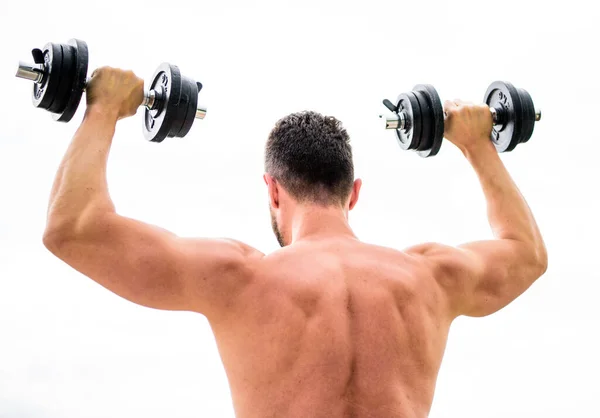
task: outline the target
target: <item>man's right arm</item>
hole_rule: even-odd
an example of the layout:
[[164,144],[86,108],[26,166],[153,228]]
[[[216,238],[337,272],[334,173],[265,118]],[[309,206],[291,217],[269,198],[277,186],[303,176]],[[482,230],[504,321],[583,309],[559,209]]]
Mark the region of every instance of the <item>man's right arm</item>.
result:
[[[479,137],[464,144],[453,141],[463,152],[477,174],[487,202],[489,223],[496,239],[492,240],[468,243],[457,247],[451,247],[438,244],[422,244],[407,251],[422,255],[433,268],[437,281],[448,295],[454,315],[486,316],[499,310],[515,299],[531,286],[547,269],[547,253],[542,237],[530,208],[506,169],[488,136],[484,137],[478,132]],[[452,117],[459,118],[461,112],[483,112],[488,110],[478,106],[460,109],[449,112],[449,119],[452,123]]]

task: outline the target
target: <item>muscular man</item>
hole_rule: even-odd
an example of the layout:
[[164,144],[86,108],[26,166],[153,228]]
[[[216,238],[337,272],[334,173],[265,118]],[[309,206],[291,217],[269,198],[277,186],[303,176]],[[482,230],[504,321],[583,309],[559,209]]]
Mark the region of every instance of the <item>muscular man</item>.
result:
[[459,315],[484,316],[500,310],[522,293],[546,271],[547,257],[542,237],[528,207],[489,140],[492,119],[488,108],[456,101],[444,104],[448,115],[445,137],[461,149],[478,176],[488,204],[488,217],[496,239],[452,247],[434,243],[421,244],[402,251],[361,243],[348,225],[348,213],[357,203],[362,181],[355,180],[348,134],[336,119],[309,112],[290,115],[279,121],[268,137],[264,180],[268,189],[273,229],[282,248],[268,256],[238,241],[223,239],[183,239],[167,231],[117,214],[106,187],[106,163],[117,121],[134,114],[142,99],[142,81],[132,73],[103,67],[96,72],[88,88],[86,113],[58,171],[51,195],[44,245],[59,258],[113,292],[137,304],[160,309],[193,311],[205,315],[212,327],[229,381],[236,415],[241,418],[294,417],[340,418],[344,417],[421,418],[428,416],[450,325]]

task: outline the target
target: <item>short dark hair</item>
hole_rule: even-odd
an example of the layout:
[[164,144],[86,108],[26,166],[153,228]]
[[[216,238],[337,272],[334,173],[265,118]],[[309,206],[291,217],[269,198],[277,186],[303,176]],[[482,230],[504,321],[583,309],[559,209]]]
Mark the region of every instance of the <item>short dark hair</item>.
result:
[[270,134],[266,145],[265,160],[265,170],[284,186],[287,191],[299,202],[309,202],[327,206],[334,204],[344,204],[352,188],[354,180],[354,170],[349,135],[338,119],[311,111],[290,114],[278,121]]

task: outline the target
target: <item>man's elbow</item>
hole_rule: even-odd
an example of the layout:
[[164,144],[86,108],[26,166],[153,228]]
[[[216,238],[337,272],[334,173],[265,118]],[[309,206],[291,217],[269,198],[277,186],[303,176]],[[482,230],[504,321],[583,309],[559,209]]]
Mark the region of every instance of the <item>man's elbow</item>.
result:
[[543,240],[539,239],[534,242],[520,242],[518,247],[515,247],[515,254],[519,255],[520,262],[519,264],[522,268],[523,273],[527,276],[530,281],[534,281],[541,277],[547,271],[548,265],[548,254]]
[[539,252],[537,255],[536,259],[536,263],[538,271],[538,273],[540,277],[544,274],[545,274],[548,268],[548,255],[546,250],[544,247],[543,251]]
[[106,223],[107,219],[115,213],[113,204],[89,204],[83,211],[76,214],[63,211],[51,210],[48,217],[45,230],[43,236],[43,244],[48,250],[55,254],[70,243],[77,241],[88,240],[95,237]]
[[548,266],[548,256],[545,248],[541,247],[532,251],[527,259],[526,265],[527,265],[528,276],[534,281],[544,275],[547,270]]
[[69,228],[62,226],[59,227],[48,225],[45,230],[42,239],[43,245],[53,254],[58,256],[62,252],[69,242],[72,242],[75,236],[73,228]]
[[68,217],[50,216],[46,225],[42,240],[45,247],[52,253],[57,256],[61,253],[73,243],[81,241],[90,235],[92,227],[95,223],[83,217]]

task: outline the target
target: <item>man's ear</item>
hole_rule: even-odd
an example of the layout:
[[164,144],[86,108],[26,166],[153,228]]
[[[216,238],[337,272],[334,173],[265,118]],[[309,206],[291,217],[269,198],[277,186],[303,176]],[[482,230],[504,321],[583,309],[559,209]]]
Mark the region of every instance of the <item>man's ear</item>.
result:
[[360,191],[362,186],[362,180],[357,178],[354,182],[350,198],[349,205],[349,210],[352,210],[356,204],[359,198]]
[[262,176],[268,188],[270,203],[271,207],[275,209],[279,208],[279,186],[275,178],[273,178],[270,174],[266,173]]

